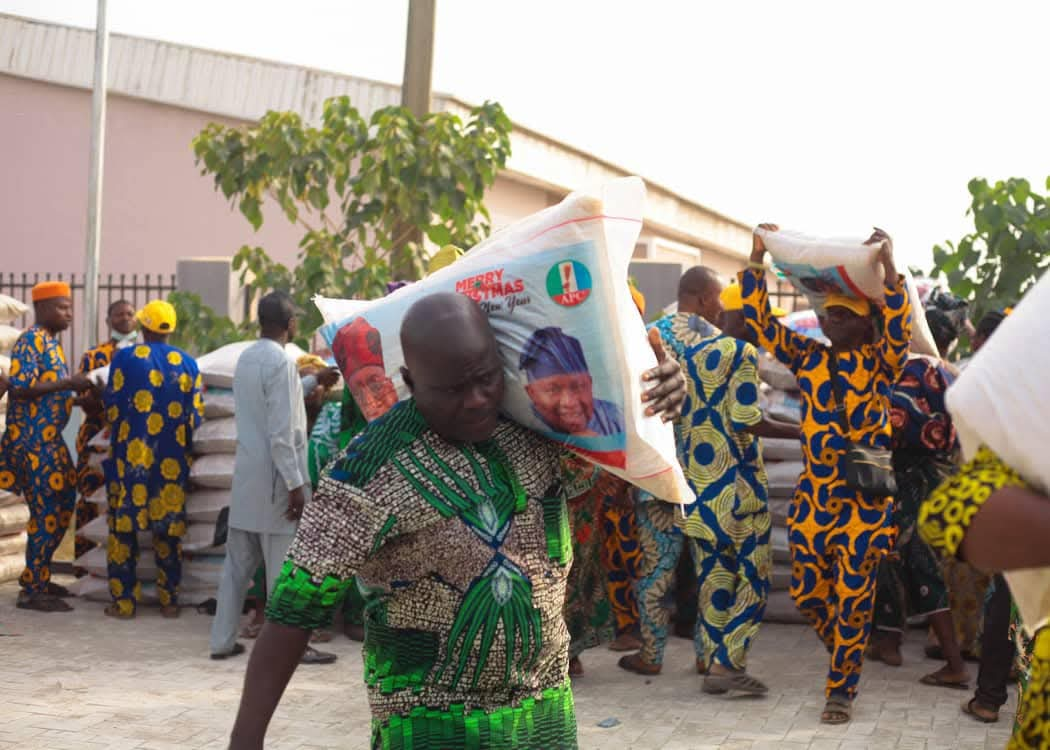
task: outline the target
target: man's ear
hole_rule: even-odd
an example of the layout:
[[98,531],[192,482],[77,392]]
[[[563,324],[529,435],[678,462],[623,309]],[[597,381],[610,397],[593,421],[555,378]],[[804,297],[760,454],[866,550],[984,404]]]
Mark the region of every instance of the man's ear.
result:
[[406,385],[410,392],[414,393],[415,387],[411,374],[407,368],[408,367],[401,366],[400,370],[403,381]]

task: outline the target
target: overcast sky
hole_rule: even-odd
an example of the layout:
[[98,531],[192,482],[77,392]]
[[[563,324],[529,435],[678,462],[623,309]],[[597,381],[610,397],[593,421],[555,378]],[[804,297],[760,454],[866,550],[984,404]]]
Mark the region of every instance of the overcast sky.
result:
[[[627,2],[579,0],[438,0],[434,88],[471,101],[499,100],[513,119],[661,183],[716,210],[748,222],[768,220],[816,234],[866,234],[874,223],[892,232],[902,259],[926,267],[933,244],[969,230],[967,181],[973,177],[1027,176],[1042,191],[1050,165],[1044,130],[1048,121],[1046,29],[1050,27],[1050,2],[885,1],[869,4],[835,2]],[[400,83],[408,0],[109,0],[110,31],[169,40]],[[89,27],[94,26],[95,0],[0,0],[0,11]]]

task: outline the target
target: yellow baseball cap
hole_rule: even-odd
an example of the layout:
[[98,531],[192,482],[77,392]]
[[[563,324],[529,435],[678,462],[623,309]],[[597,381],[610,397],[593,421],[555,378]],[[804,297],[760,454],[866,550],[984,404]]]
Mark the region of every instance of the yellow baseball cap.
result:
[[[724,287],[720,295],[720,299],[724,310],[729,312],[743,310],[743,301],[741,287],[736,283],[732,283]],[[778,307],[771,307],[773,317],[782,317],[787,315],[787,311]]]
[[175,331],[177,320],[176,311],[170,303],[162,300],[155,300],[148,303],[136,313],[136,320],[145,328],[156,333],[167,334]]
[[427,266],[427,276],[450,265],[463,256],[464,251],[457,247],[450,244],[443,247],[431,257]]
[[860,317],[867,317],[871,315],[871,304],[869,300],[849,296],[839,293],[830,293],[827,297],[825,303],[825,308],[836,307],[842,307],[849,310]]

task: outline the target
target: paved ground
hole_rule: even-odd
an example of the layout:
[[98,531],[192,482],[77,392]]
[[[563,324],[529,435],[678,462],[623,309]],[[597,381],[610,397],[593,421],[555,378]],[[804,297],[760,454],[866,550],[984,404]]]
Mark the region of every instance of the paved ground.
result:
[[[765,699],[725,699],[700,694],[689,642],[675,639],[670,646],[665,674],[649,680],[619,671],[614,653],[596,649],[584,655],[586,674],[575,686],[581,748],[660,750],[743,749],[820,750],[956,749],[1004,748],[1009,734],[1008,714],[990,729],[961,715],[959,705],[968,693],[920,686],[916,680],[931,664],[920,659],[921,636],[915,634],[906,648],[906,666],[894,670],[878,664],[867,665],[853,723],[845,727],[821,727],[818,722],[825,655],[812,633],[805,626],[767,625],[754,650],[751,671],[769,682],[772,693]],[[209,618],[188,610],[179,621],[163,621],[155,611],[145,610],[135,622],[117,622],[102,617],[100,605],[77,601],[72,615],[30,613],[14,609],[15,587],[0,585],[0,750],[222,750],[238,700],[246,660],[215,662],[206,659]],[[271,750],[355,750],[367,748],[368,712],[362,687],[359,646],[340,637],[330,646],[341,658],[335,666],[302,668],[294,678],[270,731]]]

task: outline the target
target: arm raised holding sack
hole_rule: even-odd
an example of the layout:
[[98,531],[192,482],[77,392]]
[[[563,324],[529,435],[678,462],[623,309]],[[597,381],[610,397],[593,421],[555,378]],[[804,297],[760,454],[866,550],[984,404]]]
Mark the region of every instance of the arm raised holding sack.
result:
[[782,363],[794,371],[798,369],[806,356],[819,346],[819,342],[793,331],[778,321],[773,315],[769,300],[768,289],[764,264],[766,249],[762,236],[758,230],[778,231],[779,226],[765,222],[757,228],[753,235],[753,246],[748,269],[740,273],[738,277],[744,304],[744,316],[748,326],[755,336],[759,345],[771,353]]

